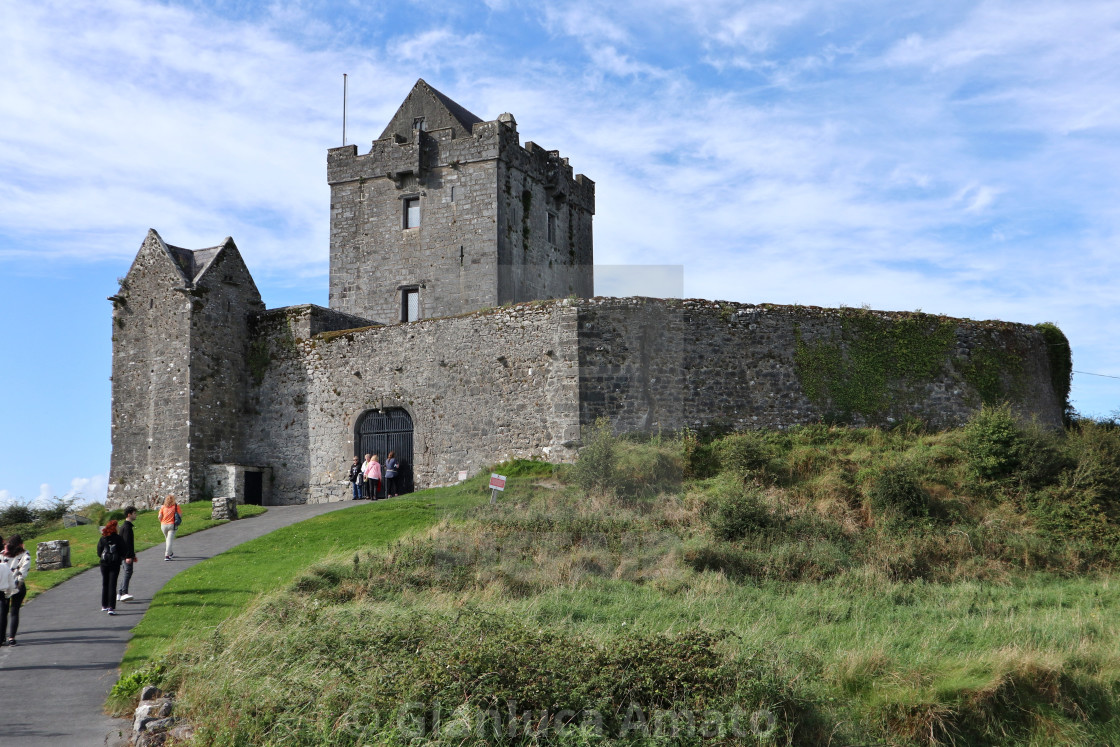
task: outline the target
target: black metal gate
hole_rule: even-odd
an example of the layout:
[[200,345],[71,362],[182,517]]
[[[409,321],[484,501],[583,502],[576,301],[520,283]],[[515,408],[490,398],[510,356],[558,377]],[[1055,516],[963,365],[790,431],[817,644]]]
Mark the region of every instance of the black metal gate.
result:
[[412,469],[413,459],[413,424],[408,412],[400,408],[389,408],[381,411],[371,409],[359,418],[355,431],[355,453],[360,459],[366,454],[378,454],[380,463],[384,466],[389,452],[393,450],[400,464],[399,480],[402,493],[413,491]]

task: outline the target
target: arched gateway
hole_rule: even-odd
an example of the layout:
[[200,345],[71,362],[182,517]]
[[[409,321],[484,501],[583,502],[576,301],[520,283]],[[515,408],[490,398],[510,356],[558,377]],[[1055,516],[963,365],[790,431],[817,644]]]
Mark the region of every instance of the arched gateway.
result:
[[355,454],[360,458],[367,454],[377,453],[383,466],[390,451],[394,451],[402,467],[401,476],[402,492],[409,492],[413,489],[412,478],[413,452],[413,426],[412,419],[408,412],[402,408],[388,408],[381,410],[368,410],[358,419],[355,429]]

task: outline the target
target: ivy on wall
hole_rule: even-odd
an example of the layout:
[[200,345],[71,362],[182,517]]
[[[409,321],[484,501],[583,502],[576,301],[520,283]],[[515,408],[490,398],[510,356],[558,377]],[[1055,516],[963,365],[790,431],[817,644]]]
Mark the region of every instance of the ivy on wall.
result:
[[906,395],[907,386],[932,380],[946,362],[955,341],[955,324],[943,318],[922,314],[885,318],[866,310],[843,310],[839,335],[827,340],[806,341],[802,336],[800,326],[795,324],[796,347],[794,358],[797,373],[806,396],[823,411],[846,418],[858,414],[870,420],[881,418],[893,404]]
[[995,347],[998,343],[993,340],[991,345],[973,348],[968,359],[955,361],[955,366],[966,382],[972,385],[978,394],[983,405],[997,406],[1021,394],[1023,382],[1023,357],[1020,353],[1004,348]]
[[1054,324],[1050,322],[1045,322],[1034,326],[1040,331],[1047,346],[1053,390],[1063,408],[1063,415],[1067,422],[1072,418],[1074,412],[1069,400],[1072,375],[1072,357],[1069,341],[1062,331]]

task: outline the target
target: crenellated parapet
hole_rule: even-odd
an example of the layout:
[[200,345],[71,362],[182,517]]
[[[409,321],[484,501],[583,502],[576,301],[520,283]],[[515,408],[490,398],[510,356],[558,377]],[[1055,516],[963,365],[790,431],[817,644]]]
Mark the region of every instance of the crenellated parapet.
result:
[[530,141],[522,145],[514,116],[506,112],[490,122],[481,119],[420,80],[368,152],[360,153],[355,145],[328,150],[327,177],[331,190],[331,309],[389,323],[457,314],[504,303],[592,294],[594,181],[575,173],[567,159]]

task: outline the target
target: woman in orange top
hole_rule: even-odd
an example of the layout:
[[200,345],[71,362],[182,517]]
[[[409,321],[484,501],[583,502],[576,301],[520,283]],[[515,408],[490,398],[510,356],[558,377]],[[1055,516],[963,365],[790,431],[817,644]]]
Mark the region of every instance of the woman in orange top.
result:
[[169,494],[166,498],[158,513],[161,530],[165,537],[165,561],[170,561],[174,556],[172,548],[174,538],[177,527],[182,521],[181,511],[173,496]]

